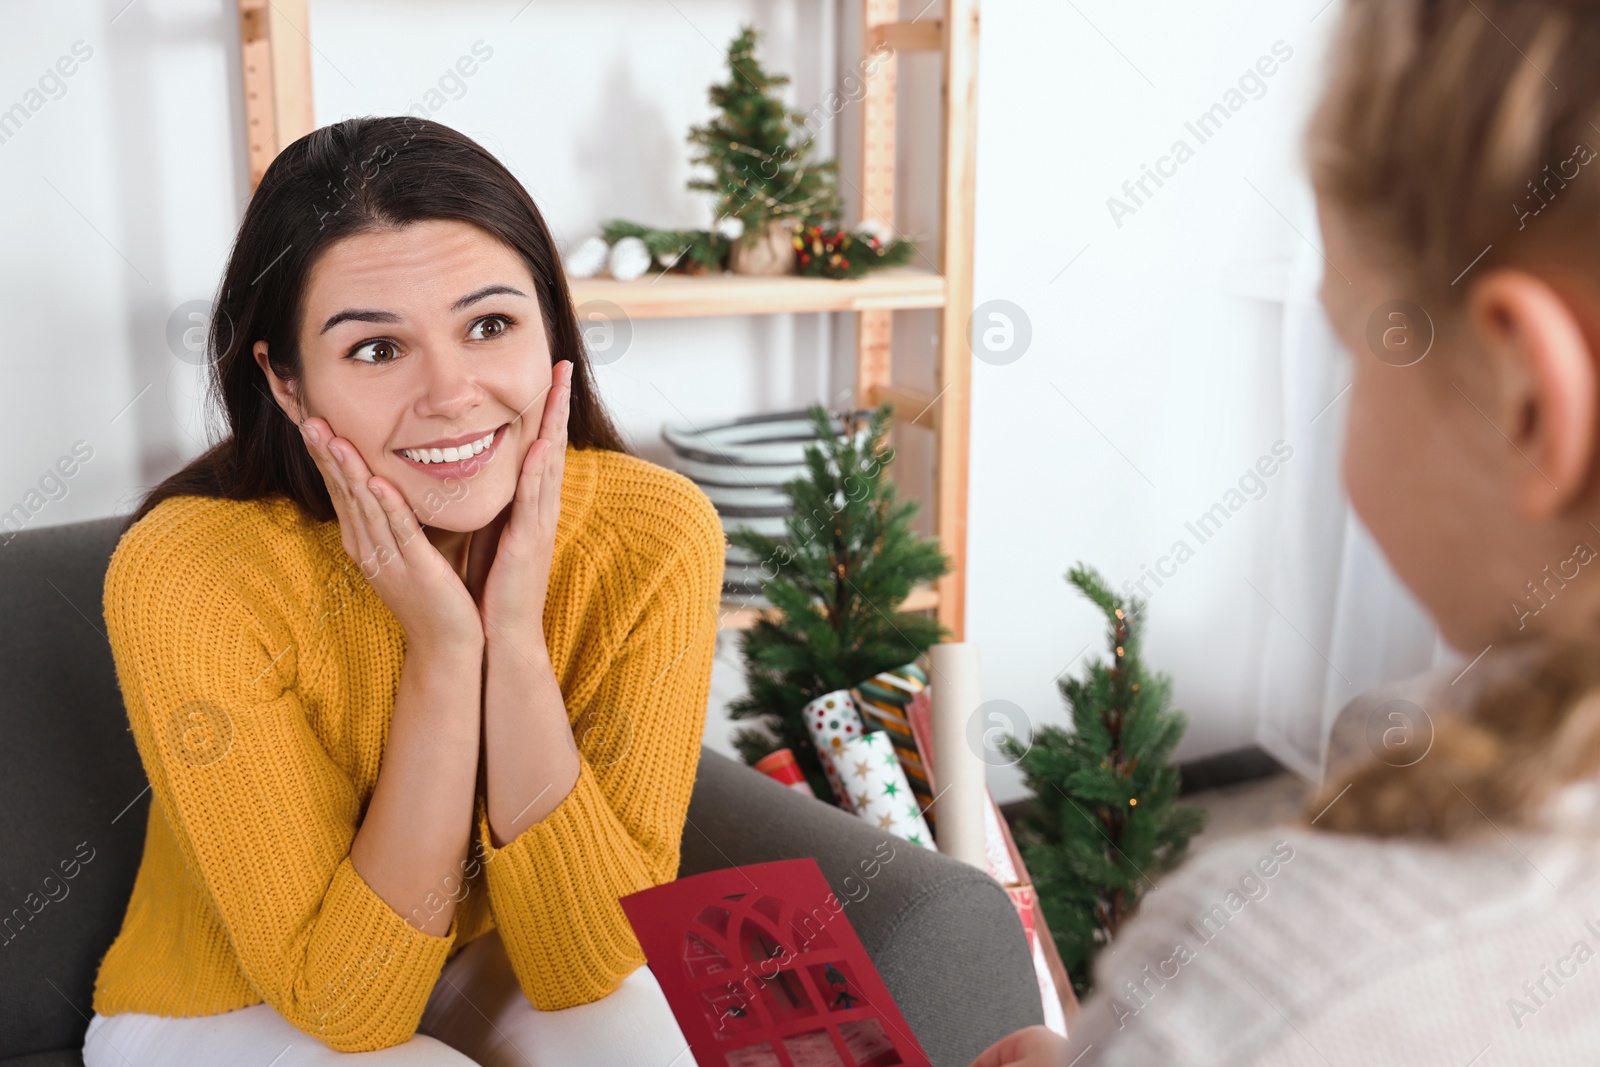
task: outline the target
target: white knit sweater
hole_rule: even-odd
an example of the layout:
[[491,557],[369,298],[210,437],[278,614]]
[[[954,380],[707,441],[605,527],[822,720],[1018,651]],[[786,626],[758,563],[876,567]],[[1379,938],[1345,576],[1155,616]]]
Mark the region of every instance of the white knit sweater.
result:
[[1420,1066],[1600,1065],[1600,783],[1583,783],[1561,793],[1538,830],[1501,832],[1486,821],[1481,837],[1450,845],[1375,840],[1290,828],[1235,837],[1198,856],[1148,894],[1138,917],[1096,963],[1096,989],[1075,1026],[1066,1062],[1074,1067]]

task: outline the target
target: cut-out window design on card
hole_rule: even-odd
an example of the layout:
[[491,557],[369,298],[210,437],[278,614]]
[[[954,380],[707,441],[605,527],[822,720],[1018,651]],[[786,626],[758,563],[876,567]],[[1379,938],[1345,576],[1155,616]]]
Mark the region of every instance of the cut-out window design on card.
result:
[[712,872],[627,896],[621,901],[698,1063],[710,1067],[926,1067],[927,1060],[844,915],[844,906],[831,891],[812,860],[797,860]]

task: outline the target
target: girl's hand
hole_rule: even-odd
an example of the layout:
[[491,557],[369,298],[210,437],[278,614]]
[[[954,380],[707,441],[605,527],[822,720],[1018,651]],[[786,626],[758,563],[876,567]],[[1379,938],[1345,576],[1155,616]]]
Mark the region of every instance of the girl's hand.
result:
[[971,1067],[1065,1067],[1066,1040],[1044,1026],[1040,1025],[1017,1031],[1001,1039],[986,1050],[974,1061]]
[[509,638],[543,652],[543,613],[549,582],[564,472],[573,363],[564,360],[555,365],[541,420],[539,435],[525,456],[512,502],[484,528],[474,533],[469,549],[466,585],[476,599],[486,640]]
[[325,481],[338,518],[343,547],[402,626],[409,643],[457,647],[483,644],[483,630],[476,608],[459,575],[429,541],[400,492],[388,480],[372,475],[352,442],[334,436],[327,421],[312,416],[301,423],[302,436]]

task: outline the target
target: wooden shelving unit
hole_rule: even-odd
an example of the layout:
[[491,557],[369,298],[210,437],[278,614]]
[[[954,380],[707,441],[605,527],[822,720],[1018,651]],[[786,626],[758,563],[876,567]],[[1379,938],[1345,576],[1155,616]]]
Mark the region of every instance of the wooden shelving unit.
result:
[[[724,601],[722,611],[719,617],[720,628],[735,630],[751,627],[763,613],[760,609],[733,601]],[[913,590],[903,603],[901,610],[910,611],[924,611],[937,609],[938,595],[936,591],[925,587],[920,587]]]
[[[863,407],[893,400],[901,424],[922,428],[935,435],[933,528],[954,567],[936,589],[920,590],[904,605],[911,610],[933,610],[959,641],[964,633],[971,369],[968,330],[972,306],[977,60],[980,0],[944,0],[942,18],[901,18],[900,0],[862,0],[861,47],[864,57],[886,44],[897,57],[878,62],[856,106],[861,109],[860,169],[851,182],[860,192],[860,216],[894,227],[898,54],[933,51],[942,54],[940,185],[938,269],[899,269],[848,281],[786,277],[656,275],[626,283],[610,279],[573,280],[575,304],[604,299],[635,319],[847,311],[857,315],[855,402]],[[249,166],[253,188],[277,152],[313,128],[308,0],[239,0]],[[940,313],[934,364],[936,387],[932,395],[893,386],[891,357],[894,311],[936,308]],[[728,603],[722,617],[723,628],[747,628],[758,616],[754,609]]]
[[717,277],[662,273],[643,279],[625,282],[607,278],[571,279],[574,302],[580,306],[591,300],[611,301],[632,318],[662,318],[798,312],[875,311],[942,307],[945,301],[945,279],[931,270],[896,267],[852,280],[833,280],[795,276],[757,277],[726,273]]

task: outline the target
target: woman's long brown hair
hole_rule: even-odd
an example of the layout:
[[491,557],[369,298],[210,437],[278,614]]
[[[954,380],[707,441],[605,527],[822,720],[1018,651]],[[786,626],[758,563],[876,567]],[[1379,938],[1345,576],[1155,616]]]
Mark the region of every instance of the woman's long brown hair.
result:
[[455,220],[481,228],[518,252],[532,274],[553,363],[568,359],[574,364],[568,441],[576,448],[629,451],[597,395],[559,253],[541,215],[523,186],[497,159],[470,138],[431,120],[403,116],[354,118],[313,131],[285,148],[267,169],[246,210],[225,271],[208,331],[209,393],[225,414],[227,432],[222,440],[152,489],[127,520],[125,530],[167,498],[184,495],[246,500],[284,495],[319,522],[336,518],[327,489],[294,424],[277,405],[252,354],[255,341],[267,342],[272,371],[286,381],[300,378],[299,326],[305,282],[318,256],[335,241],[357,234],[429,220]]

